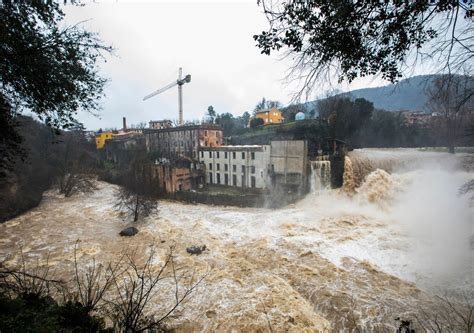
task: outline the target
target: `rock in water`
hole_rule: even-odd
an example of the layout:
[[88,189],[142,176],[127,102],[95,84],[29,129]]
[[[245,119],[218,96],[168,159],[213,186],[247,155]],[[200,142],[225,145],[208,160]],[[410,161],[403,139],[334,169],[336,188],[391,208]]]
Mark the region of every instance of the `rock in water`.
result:
[[128,237],[133,236],[139,232],[139,230],[137,228],[133,227],[129,227],[127,228],[122,230],[119,234],[121,236],[126,236]]
[[205,249],[206,251],[206,245],[202,245],[204,246],[193,246],[186,248],[186,250],[189,254],[194,255],[192,254],[200,255]]

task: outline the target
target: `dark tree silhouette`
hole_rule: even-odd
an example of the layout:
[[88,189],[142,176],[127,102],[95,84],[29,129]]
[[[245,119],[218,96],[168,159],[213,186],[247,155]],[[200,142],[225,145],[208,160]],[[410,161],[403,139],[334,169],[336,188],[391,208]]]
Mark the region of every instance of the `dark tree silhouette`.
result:
[[469,10],[463,1],[334,1],[319,0],[297,1],[259,0],[269,23],[269,29],[254,36],[261,53],[269,55],[275,51],[284,51],[294,62],[288,78],[300,81],[301,89],[297,97],[305,93],[307,98],[317,83],[335,76],[341,81],[346,80],[351,81],[357,77],[380,74],[384,79],[394,82],[403,76],[405,69],[410,69],[420,60],[429,60],[442,71],[450,73],[466,67],[472,68],[472,59],[474,55],[474,28]]
[[0,137],[5,156],[13,156],[17,152],[14,123],[12,119],[23,110],[27,110],[37,115],[39,119],[55,129],[68,128],[75,125],[78,109],[92,112],[99,108],[98,102],[103,93],[103,88],[106,80],[99,76],[97,65],[99,59],[113,50],[103,44],[96,34],[84,30],[78,25],[62,27],[64,15],[57,1],[3,1],[0,7],[0,99],[3,126]]

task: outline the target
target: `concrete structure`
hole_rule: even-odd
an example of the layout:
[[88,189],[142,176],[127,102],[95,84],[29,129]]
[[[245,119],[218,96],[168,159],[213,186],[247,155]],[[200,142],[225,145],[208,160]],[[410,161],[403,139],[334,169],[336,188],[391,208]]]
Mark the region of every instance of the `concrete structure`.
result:
[[260,118],[264,120],[264,125],[274,124],[278,124],[283,122],[284,118],[282,115],[282,113],[279,109],[275,108],[271,108],[271,109],[257,111],[255,116],[256,118]]
[[102,149],[104,146],[106,141],[112,138],[113,137],[113,133],[108,131],[106,132],[102,132],[97,134],[95,138],[96,148],[97,149]]
[[149,128],[152,129],[162,129],[174,127],[171,120],[159,120],[157,121],[150,121],[149,124]]
[[217,147],[222,145],[224,140],[222,130],[218,125],[209,125],[188,125],[176,127],[160,129],[144,129],[143,132],[147,151],[152,152],[159,152],[162,156],[170,158],[181,157],[185,157],[198,159],[198,152],[201,147]]
[[279,186],[286,190],[291,190],[300,192],[304,192],[307,183],[306,179],[307,175],[307,155],[308,153],[307,142],[302,140],[287,140],[285,141],[271,141],[270,168],[269,172],[271,179],[271,183],[273,187]]
[[268,179],[268,170],[270,159],[270,145],[253,146],[249,145],[247,146],[223,146],[217,147],[201,148],[199,154],[199,161],[206,167],[206,183],[209,184],[232,186],[244,188],[256,188],[263,189],[267,187]]

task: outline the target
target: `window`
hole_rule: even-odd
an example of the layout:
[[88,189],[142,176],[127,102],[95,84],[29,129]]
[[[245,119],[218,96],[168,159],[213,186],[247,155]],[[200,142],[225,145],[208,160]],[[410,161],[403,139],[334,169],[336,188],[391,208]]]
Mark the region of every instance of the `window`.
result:
[[229,158],[228,157],[228,153],[226,151],[224,154],[225,159]]
[[224,169],[227,173],[228,169],[228,164],[224,164]]
[[243,165],[242,164],[241,169],[242,173],[245,173],[245,166]]
[[209,163],[209,170],[212,170],[212,163]]
[[213,182],[212,172],[210,172],[209,175],[209,183],[212,184]]
[[220,184],[220,173],[217,173],[217,184]]
[[232,180],[233,178],[233,185],[236,186],[237,186],[237,179],[236,175],[233,175]]
[[251,159],[254,160],[255,160],[255,152],[251,152]]
[[228,185],[228,174],[225,174],[224,177],[224,181],[225,185]]
[[250,169],[251,169],[251,173],[254,174],[255,174],[255,166],[251,166]]
[[216,165],[216,170],[220,171],[218,170],[220,170],[220,165],[218,162]]
[[245,152],[242,152],[242,159],[245,159]]
[[[212,153],[213,152],[209,151],[209,158],[212,158]],[[206,144],[207,146],[207,143]]]
[[252,176],[251,179],[251,187],[254,188],[256,187],[256,180],[255,176]]
[[236,172],[236,165],[233,165],[233,172]]
[[218,159],[220,157],[220,153],[218,152],[216,152],[217,156]]
[[234,155],[232,156],[234,160],[235,158],[236,160],[236,152],[231,153]]

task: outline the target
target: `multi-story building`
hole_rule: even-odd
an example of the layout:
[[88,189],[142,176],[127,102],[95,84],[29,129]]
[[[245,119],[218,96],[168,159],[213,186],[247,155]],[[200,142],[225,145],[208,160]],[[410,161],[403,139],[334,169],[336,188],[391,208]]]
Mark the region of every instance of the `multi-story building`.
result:
[[268,169],[270,161],[270,145],[246,145],[244,146],[230,146],[208,147],[201,147],[199,154],[199,161],[206,167],[206,183],[209,184],[232,186],[244,188],[258,188],[262,189],[267,187],[268,177]]
[[274,107],[274,108],[264,110],[260,110],[256,112],[255,117],[263,119],[264,123],[264,125],[274,124],[278,124],[283,122],[284,118],[282,115],[282,112],[278,109]]
[[159,120],[157,121],[150,121],[149,124],[149,128],[152,129],[160,129],[171,128],[173,125],[171,120]]
[[222,145],[224,139],[222,129],[217,125],[205,124],[207,125],[189,125],[159,129],[144,129],[143,132],[147,151],[158,152],[165,157],[172,158],[179,157],[198,158],[198,152],[201,147],[217,147]]

